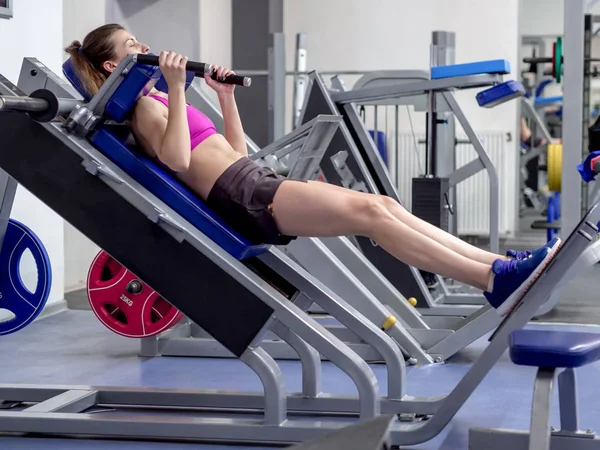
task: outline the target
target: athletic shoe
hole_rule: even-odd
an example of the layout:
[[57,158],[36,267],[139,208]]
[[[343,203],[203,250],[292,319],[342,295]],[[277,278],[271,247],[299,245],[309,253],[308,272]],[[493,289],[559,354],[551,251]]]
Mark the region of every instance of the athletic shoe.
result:
[[547,243],[547,244],[542,247],[532,251],[524,251],[508,250],[505,255],[512,258],[512,259],[521,260],[527,259],[537,252],[544,251],[544,249],[553,247],[559,242],[559,238],[555,237],[554,238]]
[[503,317],[509,314],[524,296],[530,287],[551,260],[560,246],[560,239],[557,238],[553,246],[551,247],[546,246],[533,252],[529,258],[522,260],[505,260],[497,259],[492,265],[492,269],[493,283],[491,292],[484,292],[484,295],[489,303],[495,308],[500,316]]

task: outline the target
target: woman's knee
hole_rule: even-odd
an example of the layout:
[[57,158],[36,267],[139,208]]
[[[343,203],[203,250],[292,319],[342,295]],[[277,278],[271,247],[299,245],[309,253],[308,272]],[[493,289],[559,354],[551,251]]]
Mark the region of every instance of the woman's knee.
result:
[[400,205],[400,203],[391,197],[384,195],[377,195],[378,199],[378,200],[387,210],[397,209],[399,208],[403,210],[405,209]]
[[380,199],[384,196],[367,196],[369,197],[356,198],[352,206],[352,211],[353,215],[356,219],[358,230],[358,234],[370,237],[376,234],[377,230],[384,222],[393,218],[386,204]]

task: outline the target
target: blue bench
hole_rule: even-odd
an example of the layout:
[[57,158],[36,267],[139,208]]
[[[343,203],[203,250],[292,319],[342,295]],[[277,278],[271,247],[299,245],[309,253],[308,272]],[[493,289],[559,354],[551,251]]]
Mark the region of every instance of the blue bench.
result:
[[494,86],[477,94],[476,98],[480,107],[491,108],[507,102],[514,99],[525,95],[525,90],[523,86],[519,81],[510,80]]
[[[593,363],[600,360],[600,333],[578,332],[564,330],[558,331],[539,329],[523,329],[512,332],[509,341],[509,352],[511,360],[517,365],[538,367],[533,396],[529,445],[529,450],[550,450],[551,432],[549,423],[554,380],[558,374],[558,391],[560,407],[560,434],[565,436],[584,437],[595,444],[594,448],[600,448],[600,441],[593,440],[589,433],[581,433],[578,428],[577,413],[577,389],[574,369]],[[577,441],[573,441],[570,448],[577,449]],[[500,442],[495,448],[502,447]]]
[[[431,67],[431,80],[475,75],[492,74],[497,74],[504,75],[510,73],[510,65],[508,61],[504,60],[492,60],[479,62]],[[523,85],[517,81],[511,80],[496,85],[478,94],[477,99],[479,106],[487,108],[492,108],[526,94]]]
[[[161,168],[146,156],[136,146],[126,143],[130,135],[127,125],[101,125],[89,138],[90,142],[137,182],[215,242],[236,259],[241,260],[257,256],[267,251],[270,246],[262,244],[253,244],[228,226],[195,195],[175,177]],[[162,90],[166,90],[166,85],[159,68],[136,64],[133,68],[123,75],[123,79],[105,106],[104,117],[120,123],[124,121],[140,96],[142,91],[156,85]],[[90,98],[76,74],[70,58],[63,65],[63,74],[88,102]],[[188,73],[187,86],[191,83],[194,73]]]
[[487,74],[509,74],[511,70],[510,63],[506,60],[491,60],[487,61],[483,61],[470,63],[441,66],[431,67],[431,79],[440,79],[464,76]]

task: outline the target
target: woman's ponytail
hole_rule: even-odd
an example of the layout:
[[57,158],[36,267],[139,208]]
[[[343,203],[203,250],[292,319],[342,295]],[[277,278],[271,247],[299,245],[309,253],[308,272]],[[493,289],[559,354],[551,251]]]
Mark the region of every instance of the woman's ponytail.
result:
[[78,40],[74,40],[64,51],[70,55],[75,70],[86,91],[92,96],[96,95],[102,85],[110,75],[102,66],[104,62],[109,61],[115,58],[114,44],[111,38],[115,31],[124,29],[120,24],[107,24],[96,29],[89,33],[84,39],[83,44]]

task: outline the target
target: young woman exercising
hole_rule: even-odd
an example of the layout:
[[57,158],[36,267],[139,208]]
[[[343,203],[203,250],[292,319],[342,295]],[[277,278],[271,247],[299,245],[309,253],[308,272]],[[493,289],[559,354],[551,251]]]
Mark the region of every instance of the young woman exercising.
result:
[[[359,235],[368,237],[401,261],[420,269],[445,276],[481,289],[489,302],[502,316],[507,314],[520,299],[521,287],[531,283],[547,263],[560,244],[558,240],[533,252],[510,252],[505,256],[490,253],[477,248],[412,215],[397,202],[386,196],[362,193],[321,182],[288,180],[249,160],[244,133],[234,97],[234,85],[224,84],[205,76],[206,83],[217,93],[225,124],[225,135],[218,134],[209,119],[199,111],[185,103],[186,57],[176,53],[162,51],[159,57],[160,68],[168,86],[168,95],[155,89],[139,99],[131,116],[130,124],[136,140],[147,155],[169,169],[230,226],[252,242],[285,245],[297,236],[322,237]],[[95,95],[103,83],[127,54],[148,53],[149,48],[118,24],[108,24],[94,30],[87,35],[82,43],[75,41],[67,48],[80,79],[90,94]],[[217,65],[216,69],[217,78],[222,79],[233,72]]]

